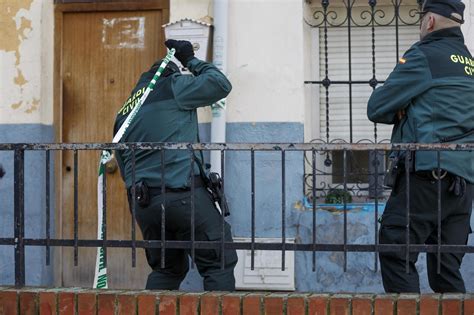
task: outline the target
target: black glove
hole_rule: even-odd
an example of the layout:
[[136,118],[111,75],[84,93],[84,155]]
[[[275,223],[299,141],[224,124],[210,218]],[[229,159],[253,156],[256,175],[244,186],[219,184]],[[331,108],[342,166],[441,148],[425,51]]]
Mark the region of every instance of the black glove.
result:
[[175,55],[175,56],[181,63],[184,67],[187,67],[187,63],[192,59],[194,58],[194,52],[192,44],[188,41],[182,40],[176,40],[170,39],[166,41],[165,40],[165,44],[169,49],[173,48],[176,50]]
[[2,178],[5,174],[5,172],[1,164],[0,165],[0,178]]

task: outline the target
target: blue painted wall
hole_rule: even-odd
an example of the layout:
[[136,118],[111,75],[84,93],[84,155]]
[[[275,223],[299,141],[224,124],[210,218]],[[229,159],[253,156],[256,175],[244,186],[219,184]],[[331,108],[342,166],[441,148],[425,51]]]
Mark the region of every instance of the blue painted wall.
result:
[[[44,238],[46,234],[45,186],[45,152],[25,152],[25,238]],[[0,237],[13,237],[14,218],[13,214],[14,204],[13,186],[14,181],[13,162],[13,152],[0,151],[0,162],[6,170],[6,175],[0,181]],[[0,143],[33,142],[39,143],[52,142],[54,138],[52,126],[47,126],[39,124],[25,124],[21,125],[0,125]],[[46,266],[45,248],[34,246],[26,247],[26,285],[51,285],[53,281],[53,266]],[[14,270],[14,246],[0,246],[0,285],[10,285],[15,283]],[[54,191],[52,191],[51,200],[51,232],[54,236]],[[51,181],[51,188],[54,187]]]
[[[342,292],[383,293],[383,288],[381,282],[380,265],[375,263],[377,256],[373,253],[347,253],[347,271],[344,273],[344,253],[316,253],[316,265],[313,273],[312,252],[297,252],[295,256],[295,279],[297,291],[304,292]],[[277,152],[256,152],[256,221],[257,237],[281,237],[282,228],[281,183],[281,153]],[[226,191],[231,207],[232,214],[229,218],[235,237],[251,237],[251,213],[250,152],[229,152],[226,156]],[[294,203],[303,199],[303,157],[301,153],[287,153],[286,169],[286,237],[296,237],[297,242],[307,244],[312,243],[312,232],[313,216],[312,211],[299,207],[294,207]],[[232,143],[241,142],[303,142],[303,126],[295,123],[235,123],[227,125],[227,141]],[[347,228],[348,244],[374,244],[377,218],[382,214],[384,205],[379,205],[377,216],[373,208],[349,212],[347,218]],[[317,236],[317,243],[343,244],[344,228],[344,216],[342,212],[333,212],[319,209],[316,216]],[[474,255],[466,255],[463,261],[462,270],[468,292],[474,292]],[[420,274],[421,291],[430,293],[426,271],[425,254],[420,254],[417,266]],[[183,290],[202,290],[201,278],[194,269],[185,280],[182,286]],[[200,126],[202,142],[209,142],[209,123]],[[474,245],[474,238],[471,234],[469,244]],[[470,224],[474,226],[474,216]]]
[[[316,253],[316,272],[312,272],[312,253],[298,253],[296,257],[296,283],[298,291],[325,292],[338,292],[383,293],[383,288],[381,282],[380,267],[375,271],[374,253],[347,253],[347,272],[344,272],[344,253]],[[375,236],[375,212],[374,208],[363,210],[357,210],[347,213],[347,235],[349,244],[374,244]],[[324,210],[317,210],[317,243],[343,244],[344,223],[344,216],[342,212],[332,212]],[[294,218],[290,221],[296,222],[298,229],[298,237],[302,243],[311,243],[312,237],[312,211],[293,211]],[[474,263],[474,255],[469,254],[463,259],[462,272],[468,292],[474,292],[474,271],[472,267]],[[420,254],[417,265],[420,276],[420,285],[422,292],[431,292],[428,282],[426,271],[425,254]],[[474,238],[471,234],[469,244],[474,246]],[[383,205],[379,207],[378,216],[383,213]],[[471,217],[471,226],[474,226],[474,217]]]
[[[281,175],[282,165],[281,152],[255,152],[256,202],[255,212],[256,222],[256,237],[282,237],[282,188]],[[228,151],[226,155],[225,166],[225,189],[231,209],[231,214],[229,218],[234,236],[239,237],[251,237],[251,156],[250,152],[234,152]],[[290,142],[300,143],[304,141],[304,125],[299,123],[227,123],[226,141],[230,143],[286,143]],[[285,181],[286,205],[285,221],[287,226],[286,231],[286,237],[296,237],[297,233],[293,219],[293,205],[303,197],[303,183],[304,167],[303,154],[299,152],[287,152],[285,157],[286,163],[286,177]],[[200,277],[195,270],[188,275],[182,285],[183,290],[198,290],[202,289]],[[209,142],[210,124],[203,124],[200,126],[201,142]]]

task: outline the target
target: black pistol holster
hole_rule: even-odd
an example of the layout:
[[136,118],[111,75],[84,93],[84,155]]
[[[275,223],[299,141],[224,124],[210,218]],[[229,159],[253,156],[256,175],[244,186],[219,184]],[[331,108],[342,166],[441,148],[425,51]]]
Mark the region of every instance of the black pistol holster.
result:
[[398,165],[399,160],[398,153],[397,155],[393,155],[389,156],[387,169],[385,173],[383,185],[387,187],[393,188],[395,186],[398,175],[400,171],[399,168],[399,163]]
[[[388,164],[387,169],[385,173],[384,180],[384,186],[394,188],[396,185],[397,180],[400,174],[404,172],[408,172],[411,173],[415,171],[415,152],[411,151],[407,153],[397,151],[399,152],[392,152],[388,159]],[[408,162],[406,159],[406,154],[408,154]]]
[[230,212],[229,208],[224,191],[223,186],[223,182],[219,174],[214,172],[210,172],[208,176],[205,171],[201,161],[195,156],[194,157],[195,161],[199,168],[201,177],[205,185],[207,190],[210,194],[216,208],[219,212],[225,216],[229,216]]
[[221,212],[226,216],[230,215],[228,204],[223,189],[223,183],[221,178],[219,174],[214,172],[211,172],[208,177],[208,181],[207,188],[211,195],[216,206],[219,205]]

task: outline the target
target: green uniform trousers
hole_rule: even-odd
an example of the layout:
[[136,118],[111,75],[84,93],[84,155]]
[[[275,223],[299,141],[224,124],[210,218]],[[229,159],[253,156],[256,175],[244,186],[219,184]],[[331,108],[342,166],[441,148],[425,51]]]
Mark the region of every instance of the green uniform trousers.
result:
[[[152,195],[150,205],[142,209],[136,202],[135,217],[145,240],[161,240],[162,226],[162,206],[164,207],[165,237],[166,241],[191,241],[191,235],[192,199],[190,190],[181,192],[168,192],[163,195]],[[146,253],[147,262],[153,270],[148,277],[146,289],[157,289],[178,290],[189,269],[189,262],[188,257],[192,255],[190,249],[165,249],[164,268],[161,268],[161,248],[147,248]],[[224,269],[221,264],[222,254],[220,249],[195,249],[194,261],[200,274],[203,278],[205,291],[231,291],[235,290],[234,268],[237,262],[237,255],[235,250],[228,249],[224,251]],[[232,242],[232,238],[230,225],[225,221],[224,226],[225,233],[222,232],[222,217],[215,207],[209,194],[205,188],[200,187],[194,189],[194,241],[221,241],[224,233],[225,242]]]
[[[457,197],[450,189],[454,176],[448,176],[441,180],[441,194],[438,193],[438,181],[421,176],[416,173],[409,173],[409,191],[410,219],[409,238],[410,244],[438,244],[438,195],[441,199],[441,245],[466,245],[470,231],[470,219],[472,208],[473,185],[467,183],[465,193]],[[420,292],[419,276],[415,266],[419,253],[412,252],[409,256],[409,273],[406,272],[406,255],[404,249],[396,252],[380,252],[381,272],[385,291],[393,293],[410,292]],[[407,206],[407,187],[406,174],[402,173],[398,177],[397,182],[388,201],[381,220],[380,237],[380,244],[406,244]],[[430,287],[437,293],[454,292],[466,292],[460,268],[464,253],[442,253],[440,263],[440,274],[437,269],[438,264],[437,253],[426,253],[427,269]]]

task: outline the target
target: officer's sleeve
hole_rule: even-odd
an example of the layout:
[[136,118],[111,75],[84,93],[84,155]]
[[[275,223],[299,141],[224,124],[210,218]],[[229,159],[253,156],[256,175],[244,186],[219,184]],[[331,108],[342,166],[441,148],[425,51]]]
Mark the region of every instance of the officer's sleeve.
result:
[[432,79],[430,69],[426,57],[418,47],[414,46],[408,50],[384,83],[384,85],[374,90],[368,102],[367,113],[369,120],[377,123],[394,124],[397,120],[397,112],[409,106],[411,100],[430,88]]
[[195,58],[187,63],[188,68],[195,76],[188,75],[176,76],[173,79],[172,87],[175,98],[180,108],[184,110],[191,110],[200,107],[208,106],[227,96],[230,92],[232,88],[231,84],[222,72],[212,64],[211,64]]

